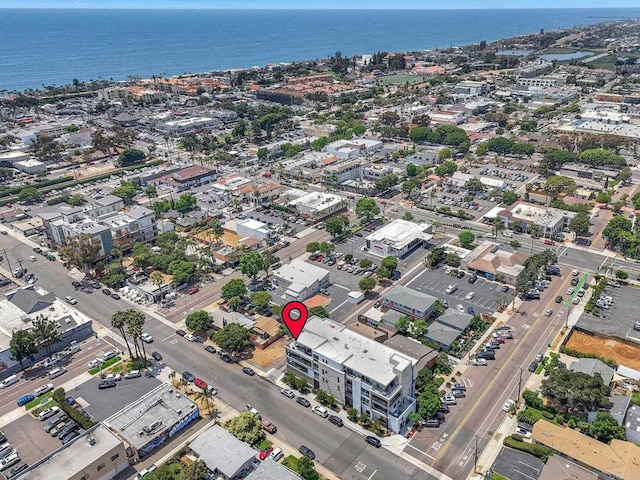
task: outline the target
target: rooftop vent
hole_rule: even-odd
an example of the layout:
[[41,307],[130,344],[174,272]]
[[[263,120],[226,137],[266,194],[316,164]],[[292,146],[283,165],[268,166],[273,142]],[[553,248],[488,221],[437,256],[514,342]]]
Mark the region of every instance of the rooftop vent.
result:
[[90,435],[87,439],[88,443],[90,446],[94,446],[96,443],[96,441],[95,437],[91,436]]

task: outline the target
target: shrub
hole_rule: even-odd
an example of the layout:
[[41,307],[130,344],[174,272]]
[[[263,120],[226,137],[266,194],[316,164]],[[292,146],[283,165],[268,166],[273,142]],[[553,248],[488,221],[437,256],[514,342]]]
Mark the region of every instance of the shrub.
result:
[[521,442],[523,441],[523,439],[522,435],[516,434],[515,433],[511,435],[511,438],[514,440]]
[[66,402],[66,396],[64,388],[59,388],[53,391],[53,397],[63,411],[74,421],[82,428],[86,430],[97,424],[94,422],[89,418],[81,413]]
[[548,458],[552,453],[550,449],[542,445],[536,444],[528,443],[514,439],[514,435],[510,436],[504,438],[503,444],[508,447],[518,450],[530,453],[535,456],[539,458],[544,462],[546,462]]
[[591,353],[581,352],[576,350],[570,349],[562,345],[559,350],[561,353],[565,354],[579,358],[595,358],[600,360],[612,368],[617,368],[618,364],[614,360],[602,357]]

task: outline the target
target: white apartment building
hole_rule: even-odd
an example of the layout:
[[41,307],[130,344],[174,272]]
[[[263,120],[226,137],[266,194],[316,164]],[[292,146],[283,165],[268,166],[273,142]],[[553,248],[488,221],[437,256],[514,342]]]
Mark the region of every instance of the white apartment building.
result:
[[354,158],[355,159],[346,160],[329,165],[323,169],[324,180],[333,183],[341,183],[350,180],[355,180],[362,177],[362,168],[363,166],[361,160]]
[[313,191],[287,202],[289,207],[295,209],[299,214],[311,219],[319,219],[327,217],[343,210],[347,207],[347,201],[341,196],[333,194]]
[[374,153],[382,149],[383,145],[382,141],[359,138],[348,140],[339,140],[329,144],[324,147],[323,151],[336,156],[338,158],[344,160],[356,158],[360,155],[366,155]]
[[287,369],[293,373],[306,379],[316,388],[321,389],[333,396],[346,408],[354,407],[360,414],[365,413],[374,420],[380,419],[392,431],[398,433],[407,425],[409,415],[416,411],[416,400],[413,396],[414,392],[414,384],[418,371],[416,359],[368,338],[328,319],[313,316],[307,322],[303,331],[298,338],[286,346]]
[[401,258],[414,249],[422,245],[433,237],[432,232],[432,225],[427,223],[416,223],[401,219],[397,219],[373,232],[366,237],[366,246],[370,253],[383,257],[391,255]]
[[548,207],[540,207],[522,202],[518,202],[509,209],[503,211],[499,215],[507,228],[511,228],[512,223],[518,223],[526,230],[532,225],[537,225],[541,229],[543,237],[552,238],[563,231],[569,224],[572,219],[576,216],[575,212]]
[[311,264],[299,259],[294,260],[281,266],[273,272],[271,279],[273,286],[280,286],[286,288],[285,297],[289,300],[303,301],[318,293],[320,289],[330,286],[329,271],[316,265]]

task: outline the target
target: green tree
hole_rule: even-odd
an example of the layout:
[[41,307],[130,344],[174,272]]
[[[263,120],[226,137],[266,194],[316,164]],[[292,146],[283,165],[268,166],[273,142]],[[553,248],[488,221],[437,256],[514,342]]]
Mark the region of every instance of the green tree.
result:
[[396,324],[396,329],[401,335],[405,335],[406,336],[409,332],[411,325],[411,321],[408,317],[404,316],[400,316],[397,321]]
[[191,330],[195,332],[203,332],[207,330],[211,325],[212,319],[208,312],[200,310],[190,314],[186,318],[185,323],[187,327]]
[[59,333],[55,322],[47,317],[40,315],[32,322],[33,330],[33,334],[35,339],[36,345],[41,345],[45,347],[49,356],[52,354],[51,345],[60,342],[60,333]]
[[[603,204],[608,204],[611,202],[612,198],[612,193],[609,191],[600,191],[596,196],[596,202]],[[636,194],[632,199],[632,203],[634,197],[639,194]]]
[[112,194],[123,199],[123,200],[128,201],[132,200],[138,192],[138,188],[132,184],[127,182],[123,182],[120,186],[116,187],[112,192]]
[[446,259],[446,250],[442,247],[434,247],[431,251],[427,256],[426,261],[430,267],[434,267]]
[[328,255],[333,251],[335,247],[333,243],[329,242],[321,242],[319,245],[319,249],[322,254]]
[[389,255],[382,260],[381,265],[383,267],[387,268],[393,272],[397,269],[398,263],[398,261],[396,257],[392,255]]
[[144,191],[148,198],[154,198],[158,196],[156,187],[152,185],[144,188]]
[[624,425],[619,425],[616,419],[608,412],[598,412],[593,422],[590,427],[589,432],[584,432],[600,441],[606,443],[610,443],[612,439],[626,440],[626,433]]
[[462,247],[464,248],[468,248],[472,245],[475,240],[475,236],[472,232],[468,231],[463,231],[458,235],[459,241]]
[[554,369],[541,383],[540,392],[547,400],[549,405],[565,413],[585,413],[598,410],[605,407],[609,404],[608,396],[610,392],[609,386],[604,384],[601,376],[597,374],[592,376],[582,372],[574,372],[568,369]]
[[98,261],[102,252],[102,244],[100,239],[87,234],[67,237],[65,240],[65,246],[58,248],[63,255],[68,263],[84,271],[85,274],[89,274],[91,266]]
[[456,253],[452,252],[446,255],[445,262],[448,265],[454,267],[459,267],[461,263],[461,259],[460,258]]
[[626,234],[632,230],[632,222],[628,219],[621,215],[614,215],[609,221],[602,232],[603,237],[610,241],[610,248],[615,246],[626,238]]
[[[203,460],[197,460],[191,463],[184,468],[182,474],[182,480],[200,480],[207,477],[209,473],[209,470],[206,464]],[[171,478],[174,478],[172,474]]]
[[340,216],[331,217],[326,220],[325,225],[325,230],[329,233],[334,237],[340,236],[344,233],[345,229],[349,224],[348,216],[344,215],[338,215]]
[[410,211],[405,211],[402,217],[403,220],[410,221],[414,218]]
[[473,178],[469,179],[465,184],[465,188],[470,192],[483,192],[485,188],[484,184],[482,182],[479,178]]
[[418,169],[413,163],[409,163],[406,167],[407,176],[411,177],[415,177],[417,175]]
[[422,182],[419,178],[415,177],[409,177],[402,185],[401,190],[404,195],[408,198],[412,198],[414,195],[419,194],[422,186]]
[[376,286],[377,282],[375,278],[370,276],[359,281],[359,287],[363,292],[367,293],[374,289]]
[[360,267],[365,269],[370,267],[373,263],[370,259],[366,258],[364,258],[360,260],[359,265]]
[[310,458],[303,456],[298,459],[297,466],[297,470],[299,474],[303,479],[308,480],[319,480],[320,476],[316,470],[314,462]]
[[355,212],[358,217],[364,217],[368,221],[380,213],[380,209],[374,199],[368,198],[360,198],[356,204],[355,208]]
[[430,384],[422,390],[417,399],[417,412],[424,418],[433,417],[440,407],[440,394],[436,385]]
[[509,246],[510,244],[511,248],[516,249],[520,248],[521,246],[520,242],[516,240],[511,240],[509,243]]
[[22,370],[24,370],[23,361],[39,351],[36,342],[36,335],[28,330],[18,330],[13,332],[10,341],[10,349],[11,359],[19,362]]
[[455,162],[451,161],[446,161],[441,164],[435,167],[434,172],[437,176],[442,177],[449,176],[453,174],[457,170],[457,166]]
[[544,191],[549,195],[554,196],[558,195],[562,193],[569,195],[574,193],[577,187],[575,180],[571,178],[562,176],[555,176],[555,175],[548,178],[544,186]]
[[42,194],[36,187],[31,186],[22,188],[18,194],[19,201],[23,202],[27,202],[31,203],[40,201],[42,198]]
[[313,242],[309,242],[306,246],[306,252],[309,253],[313,253],[320,250],[320,243],[315,241]]
[[251,303],[259,312],[269,307],[270,303],[272,300],[272,295],[265,291],[252,292],[250,296]]
[[248,277],[253,280],[257,276],[260,271],[266,271],[266,268],[263,257],[260,252],[254,251],[250,251],[243,254],[240,259],[239,264],[239,268],[242,273]]
[[311,316],[315,316],[313,315],[323,318],[328,318],[330,317],[329,313],[324,306],[314,306],[309,309],[309,315]]
[[570,222],[569,225],[569,229],[574,232],[579,236],[583,236],[589,233],[589,215],[580,211]]
[[250,331],[237,323],[229,323],[216,332],[213,338],[216,343],[221,349],[234,353],[234,354],[243,350],[250,345]]
[[196,207],[197,203],[197,199],[194,195],[188,194],[182,194],[179,198],[174,204],[174,209],[182,213],[188,212],[192,210]]
[[146,160],[146,155],[143,151],[136,149],[125,149],[118,157],[118,164],[120,167],[124,167],[133,165],[141,163]]
[[450,148],[446,147],[441,149],[440,149],[437,154],[439,160],[444,160],[448,159],[453,158],[453,152]]
[[181,260],[173,260],[168,266],[167,272],[172,276],[172,283],[177,286],[189,282],[194,274],[196,265],[192,262]]
[[257,416],[250,412],[243,412],[227,422],[226,427],[229,432],[241,441],[248,443],[250,445],[255,445],[265,438],[265,434],[262,427],[261,421]]
[[507,138],[503,137],[496,137],[487,141],[486,144],[488,150],[496,153],[499,155],[505,155],[511,153],[514,143],[513,141]]
[[424,319],[418,319],[413,322],[411,330],[411,336],[416,339],[420,340],[428,331],[428,325]]
[[515,193],[510,191],[504,191],[502,195],[502,199],[505,204],[510,205],[516,202],[519,196]]
[[79,195],[73,195],[69,197],[66,199],[66,203],[67,203],[72,206],[80,206],[86,203],[87,201],[84,196],[77,194]]
[[134,357],[127,335],[126,330],[128,319],[128,315],[127,311],[117,311],[112,315],[111,322],[112,327],[116,328],[120,333],[126,344],[129,353],[129,357],[132,358]]
[[221,290],[222,296],[225,300],[229,301],[233,297],[242,297],[247,294],[247,289],[244,283],[241,279],[233,279],[228,282],[223,286]]

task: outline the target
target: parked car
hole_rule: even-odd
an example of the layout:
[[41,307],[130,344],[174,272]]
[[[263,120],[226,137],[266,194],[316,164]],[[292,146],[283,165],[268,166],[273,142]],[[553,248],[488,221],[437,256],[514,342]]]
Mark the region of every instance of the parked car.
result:
[[475,294],[476,293],[472,291],[468,293],[465,297],[466,300],[470,300],[474,298]]
[[265,460],[271,453],[274,449],[274,447],[273,446],[269,446],[267,447],[259,453],[259,459],[261,460]]
[[112,299],[119,300],[121,298],[118,294],[114,293],[112,293],[111,296]]
[[541,353],[537,353],[534,359],[535,361],[539,363],[542,362],[544,355]]
[[281,388],[281,394],[287,397],[292,399],[295,398],[295,393],[291,390],[287,388],[283,388],[282,390]]
[[199,378],[196,378],[193,382],[195,386],[196,386],[204,390],[205,389],[206,389],[208,385],[207,384],[205,381]]
[[528,369],[528,371],[533,373],[534,372],[536,371],[539,365],[538,362],[534,361],[532,361],[529,366]]
[[36,398],[33,394],[27,394],[22,396],[17,399],[17,405],[19,406],[23,406],[28,403],[32,401]]
[[145,332],[140,335],[140,339],[146,343],[151,343],[153,342],[153,338],[150,334]]
[[487,360],[483,358],[476,358],[471,360],[471,365],[476,366],[486,366],[487,364]]
[[60,410],[60,408],[56,406],[53,406],[53,407],[45,409],[38,414],[38,419],[41,421],[47,420],[57,414]]
[[195,340],[195,336],[192,334],[187,334],[183,336],[185,339],[191,342],[194,342]]
[[557,295],[555,299],[555,303],[559,303],[558,304],[562,302],[563,301],[563,297],[561,295]]
[[297,397],[295,402],[305,407],[306,408],[310,407],[310,401],[304,397]]
[[68,416],[65,414],[58,414],[60,415],[56,416],[49,421],[44,427],[45,432],[50,433],[51,430],[55,427],[68,419]]
[[204,350],[212,354],[215,354],[217,352],[215,348],[213,346],[209,345],[205,345]]
[[301,447],[300,445],[299,451],[301,454],[307,457],[312,460],[315,459],[316,456],[314,452],[309,448],[303,445]]
[[99,389],[106,389],[115,387],[118,383],[113,379],[103,379],[105,380],[101,380],[98,386]]
[[252,368],[248,367],[243,367],[242,370],[242,372],[250,376],[254,376],[255,375],[255,371]]
[[185,337],[187,333],[183,330],[181,329],[177,329],[175,333],[180,336]]
[[508,399],[503,405],[502,409],[504,412],[508,412],[510,411],[512,406],[515,404],[514,400],[510,399]]
[[54,387],[52,383],[42,385],[34,390],[34,395],[37,397],[54,389]]
[[141,373],[140,370],[131,370],[131,371],[125,374],[124,377],[125,379],[129,379],[141,377]]
[[381,443],[379,439],[376,437],[370,435],[366,437],[365,441],[376,448],[380,448],[381,447]]
[[77,304],[77,300],[73,297],[69,296],[66,296],[65,299],[66,302],[72,305],[73,305]]
[[200,291],[198,287],[193,287],[188,290],[188,295],[192,295]]
[[159,352],[155,351],[154,350],[151,354],[152,358],[157,361],[161,361],[163,357],[162,356]]
[[520,435],[524,438],[529,439],[531,438],[531,432],[524,429],[520,427],[517,427],[515,431],[515,434]]
[[184,371],[182,374],[182,377],[186,379],[189,382],[195,382],[193,381],[197,378],[192,373],[188,371]]
[[103,290],[102,288],[102,293],[108,296],[111,296],[111,291],[109,289],[105,288]]

